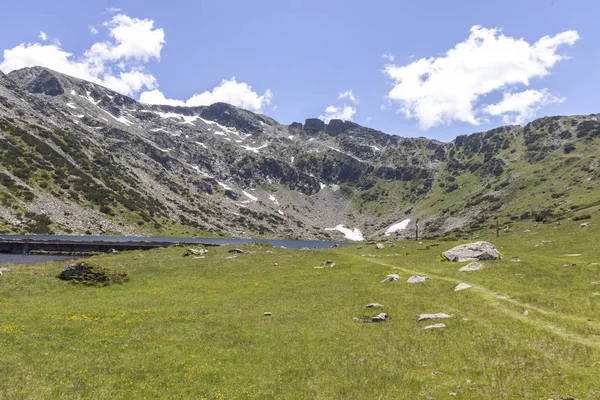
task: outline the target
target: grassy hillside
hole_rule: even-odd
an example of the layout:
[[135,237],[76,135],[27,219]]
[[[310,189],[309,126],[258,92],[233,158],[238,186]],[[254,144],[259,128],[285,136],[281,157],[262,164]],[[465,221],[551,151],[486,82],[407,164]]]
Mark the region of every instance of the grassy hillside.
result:
[[[600,219],[594,213],[589,227],[579,228],[580,221],[565,221],[560,225],[515,221],[511,232],[499,238],[489,238],[505,256],[503,261],[485,262],[482,271],[458,273],[461,263],[440,262],[439,254],[458,242],[398,242],[396,246],[376,251],[372,245],[305,251],[254,245],[243,247],[246,252],[231,260],[226,248],[210,248],[205,260],[182,256],[183,248],[128,253],[94,258],[101,265],[126,270],[132,278],[128,283],[101,288],[80,286],[55,279],[64,264],[13,266],[0,280],[0,397],[8,399],[133,398],[275,399],[384,399],[447,398],[453,394],[462,399],[569,398],[599,398],[600,394],[600,251],[596,245],[600,232]],[[388,323],[369,324],[353,321],[353,317],[371,316],[384,311],[392,318]],[[449,313],[455,317],[442,321],[416,322],[419,313]],[[433,279],[421,284],[405,283],[411,274],[428,275]],[[397,283],[379,283],[390,272],[402,276]],[[423,330],[423,326],[444,321],[446,329]],[[329,258],[337,264],[334,268],[314,269]],[[452,290],[461,281],[473,287],[460,293]],[[364,305],[375,301],[385,305],[380,309],[367,309]]]

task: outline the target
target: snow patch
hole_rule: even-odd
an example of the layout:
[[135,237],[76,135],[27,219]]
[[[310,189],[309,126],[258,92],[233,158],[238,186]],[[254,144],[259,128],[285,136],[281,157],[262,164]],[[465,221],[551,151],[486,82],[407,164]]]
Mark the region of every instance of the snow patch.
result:
[[276,196],[270,195],[269,197],[270,198],[268,199],[274,203],[279,206],[280,205],[278,201],[275,197]]
[[260,149],[262,149],[268,146],[268,143],[262,145],[257,147],[253,147],[242,145],[241,147],[245,149],[246,150],[251,151],[258,154]]
[[338,225],[334,228],[327,228],[324,230],[329,231],[338,231],[342,233],[348,239],[354,241],[364,241],[364,238],[362,232],[357,228],[352,229],[348,228],[345,228],[344,225],[340,224],[341,225]]
[[74,103],[70,102],[68,102],[67,101],[66,106],[71,108],[73,109],[76,109],[77,108]]
[[114,119],[126,125],[133,125],[134,123],[128,120],[124,117],[123,116],[117,117],[116,117],[109,112],[104,110],[103,111]]
[[332,183],[331,188],[333,192],[336,192],[341,189],[340,188],[338,185],[334,184],[333,184]]
[[283,216],[285,216],[284,212],[280,210],[278,210],[278,213]]
[[76,96],[76,92],[73,88],[70,92],[72,96]]
[[320,188],[322,190],[327,187],[327,185],[321,182],[319,182]]
[[245,191],[243,191],[243,194],[251,200],[254,201],[258,201],[258,198],[252,195]]
[[226,136],[226,133],[221,131],[214,131],[213,133],[216,135]]
[[295,158],[293,155],[291,158],[291,163],[294,163]]
[[233,190],[232,188],[224,183],[217,181],[218,184],[222,187],[227,190]]
[[161,118],[166,119],[175,119],[179,120],[178,122],[183,124],[194,125],[193,122],[201,118],[198,116],[188,116],[180,114],[170,112],[164,113],[166,112],[159,112],[155,111],[154,113],[160,116]]
[[406,219],[402,221],[401,221],[390,226],[386,231],[385,236],[388,236],[393,233],[397,231],[400,231],[406,229],[411,220],[410,219]]
[[198,142],[196,141],[195,143],[206,149],[208,149],[208,148],[204,143],[200,142]]

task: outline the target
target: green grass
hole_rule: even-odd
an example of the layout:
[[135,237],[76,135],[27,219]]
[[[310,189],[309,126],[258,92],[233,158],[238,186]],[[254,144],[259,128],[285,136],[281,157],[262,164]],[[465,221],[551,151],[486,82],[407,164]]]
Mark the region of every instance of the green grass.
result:
[[[449,398],[452,392],[462,399],[518,399],[600,398],[600,295],[600,285],[591,285],[600,279],[600,250],[596,243],[600,233],[600,220],[594,216],[590,227],[579,229],[579,222],[566,222],[559,226],[523,224],[502,238],[489,238],[505,256],[503,261],[485,262],[485,269],[470,273],[456,272],[464,263],[439,262],[439,254],[457,242],[405,242],[377,251],[371,246],[303,251],[251,245],[237,258],[228,260],[227,248],[210,248],[205,260],[183,257],[183,247],[93,258],[100,265],[129,272],[130,282],[100,288],[77,285],[55,279],[64,264],[15,265],[0,280],[0,398],[15,399],[128,398],[285,399],[382,399]],[[428,322],[417,322],[418,313],[453,313],[444,330],[423,331]],[[392,321],[373,325],[356,322],[351,318],[387,312]],[[404,282],[411,274],[430,275],[431,281],[412,285]],[[386,284],[378,282],[391,272],[403,277],[399,282]],[[327,259],[337,262],[334,269],[313,269]],[[454,293],[453,288],[462,281],[473,285],[471,289]],[[381,302],[385,307],[374,310],[364,308],[369,302]],[[273,317],[262,316],[268,310]]]

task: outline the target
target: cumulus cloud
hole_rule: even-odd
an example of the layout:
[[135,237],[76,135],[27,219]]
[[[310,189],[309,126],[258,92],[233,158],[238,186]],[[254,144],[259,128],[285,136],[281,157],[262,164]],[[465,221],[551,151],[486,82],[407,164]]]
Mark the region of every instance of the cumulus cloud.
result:
[[43,41],[46,41],[48,38],[47,34],[43,31],[40,31],[38,37],[40,39]]
[[100,33],[99,32],[98,29],[94,26],[93,25],[89,25],[88,27],[90,32],[92,35],[96,35]]
[[[6,73],[25,67],[42,66],[79,78],[103,85],[128,96],[138,92],[143,88],[154,89],[157,85],[156,79],[144,70],[144,64],[151,59],[160,59],[160,53],[165,42],[163,29],[155,28],[153,20],[132,18],[126,15],[118,14],[102,25],[108,29],[108,40],[95,43],[81,57],[77,57],[61,48],[60,42],[56,42],[52,44],[31,43],[22,43],[11,49],[4,50],[0,70]],[[120,63],[120,72],[116,75],[113,70],[114,63]]]
[[338,99],[347,99],[351,101],[356,104],[360,103],[359,102],[359,99],[355,96],[351,90],[348,90],[344,92],[339,93]]
[[218,102],[225,102],[246,109],[253,111],[261,111],[263,107],[271,103],[272,92],[268,89],[261,95],[253,90],[251,86],[244,82],[237,82],[234,76],[230,80],[224,79],[221,84],[210,91],[205,91],[199,94],[195,94],[185,101],[166,98],[162,92],[157,89],[141,93],[140,97],[140,101],[151,104],[163,104],[177,106],[196,106],[209,105]]
[[333,119],[339,119],[343,120],[352,121],[354,116],[356,112],[356,108],[349,106],[345,105],[342,107],[334,106],[330,106],[325,109],[325,113],[319,116],[319,118],[327,123]]
[[520,124],[534,117],[537,110],[539,110],[542,106],[553,103],[561,103],[565,98],[559,98],[552,95],[547,89],[539,90],[532,89],[517,93],[504,93],[503,99],[496,104],[484,106],[483,111],[487,114],[497,116],[503,116],[503,122],[510,124]]
[[553,36],[544,36],[532,45],[524,40],[506,36],[498,29],[487,29],[480,26],[475,26],[471,28],[469,37],[456,45],[442,56],[435,58],[422,58],[402,66],[387,64],[384,71],[393,81],[393,86],[386,98],[398,103],[401,112],[408,118],[416,118],[421,128],[426,129],[455,121],[460,121],[478,125],[486,114],[501,116],[508,113],[518,120],[531,117],[540,106],[556,101],[546,89],[539,91],[532,90],[519,93],[504,93],[504,98],[500,103],[493,105],[483,105],[479,103],[486,94],[520,85],[529,86],[531,79],[550,75],[549,69],[558,62],[567,59],[565,55],[558,53],[559,45],[572,45],[580,38],[576,31],[566,31]]

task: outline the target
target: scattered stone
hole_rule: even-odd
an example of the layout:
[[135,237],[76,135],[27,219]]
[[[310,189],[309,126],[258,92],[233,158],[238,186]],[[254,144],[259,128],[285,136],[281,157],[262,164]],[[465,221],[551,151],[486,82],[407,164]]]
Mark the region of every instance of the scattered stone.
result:
[[483,241],[461,245],[455,247],[443,253],[443,256],[450,261],[455,262],[487,260],[497,260],[503,257],[491,243]]
[[458,271],[461,272],[467,272],[476,271],[480,270],[483,266],[481,263],[475,262],[471,262],[471,263],[465,266],[460,268]]
[[192,259],[204,259],[207,257],[203,256],[196,256],[192,257]]
[[384,249],[384,247],[385,247],[383,243],[378,243],[375,245],[375,249],[377,250]]
[[299,250],[304,251],[311,250],[309,248],[305,247],[304,247]]
[[527,229],[522,232],[526,233],[531,233],[531,230]]
[[596,292],[595,292],[591,294],[595,296],[600,296],[600,293]]
[[578,257],[582,255],[580,254],[564,254],[564,256],[573,257]]
[[570,264],[566,263],[568,264],[563,264],[563,267],[574,267],[578,266],[577,264],[573,263]]
[[272,313],[270,312],[264,312],[264,314],[262,315],[267,316],[272,316]]
[[227,259],[235,259],[238,257],[234,255],[233,256],[229,256],[225,258]]
[[466,322],[470,320],[467,318],[462,318],[460,322]]
[[420,314],[418,317],[418,322],[423,321],[435,319],[445,319],[454,317],[445,313],[444,313],[438,313],[434,314]]
[[586,222],[581,224],[580,223],[580,228],[582,228],[586,227],[590,225],[590,222]]
[[526,310],[521,313],[523,316],[528,316],[529,314],[529,312],[530,311]]
[[323,262],[323,265],[328,265],[333,263],[334,264],[332,260],[327,260]]
[[108,250],[108,254],[116,254],[119,252],[116,249],[112,248]]
[[198,249],[188,248],[187,251],[186,256],[189,255],[203,255],[207,254],[208,251],[205,249]]
[[381,283],[392,282],[396,282],[400,277],[399,275],[395,274],[388,274],[386,279],[382,280]]
[[371,240],[371,241],[366,242],[366,244],[371,244],[369,245],[373,244],[376,244],[376,242]]
[[456,286],[454,290],[455,292],[471,288],[471,285],[469,285],[465,283],[460,283],[460,284]]
[[9,268],[3,267],[1,269],[0,267],[0,272],[9,272],[10,270]]
[[442,323],[438,323],[438,324],[429,325],[423,328],[423,330],[428,330],[432,329],[445,328],[446,326],[446,325]]
[[511,260],[511,262],[517,263],[521,262],[520,258],[516,257],[513,257]]
[[451,396],[455,396],[458,395],[454,392],[450,392],[449,395]]
[[390,319],[386,313],[381,313],[377,315],[372,317],[363,316],[362,319],[363,322],[367,323],[384,322],[388,322]]
[[268,250],[264,253],[269,254],[274,254],[274,252],[270,250]]
[[278,265],[278,263],[274,263],[273,265],[277,267]]
[[407,283],[419,283],[424,282],[430,279],[430,277],[426,276],[422,276],[414,275],[408,278]]
[[361,249],[364,247],[360,246],[357,246],[356,249]]
[[244,252],[244,251],[240,249],[236,248],[235,248],[228,250],[228,253],[239,254],[245,253]]
[[600,285],[600,281],[594,281],[596,282],[591,282],[592,285]]
[[372,308],[383,307],[383,305],[379,303],[371,303],[366,306],[368,308]]

